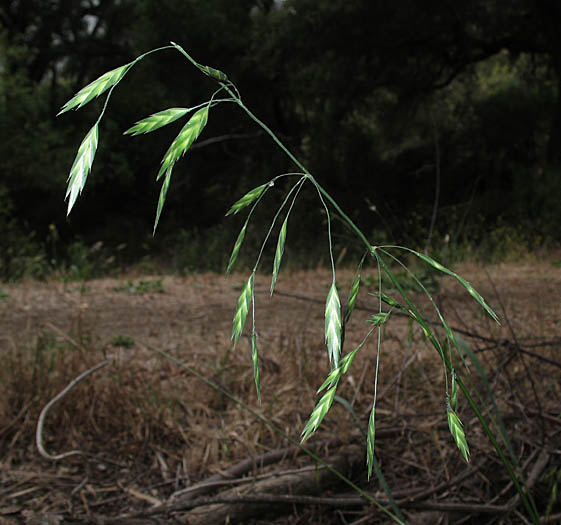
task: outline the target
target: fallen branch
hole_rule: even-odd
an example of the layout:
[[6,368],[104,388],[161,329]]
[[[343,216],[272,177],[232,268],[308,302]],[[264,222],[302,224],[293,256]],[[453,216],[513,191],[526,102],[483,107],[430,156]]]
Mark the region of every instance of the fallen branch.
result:
[[75,450],[55,455],[49,454],[45,449],[43,443],[43,430],[44,422],[48,412],[53,405],[67,394],[71,389],[88,376],[98,370],[108,365],[110,361],[106,360],[85,371],[74,379],[58,394],[45,405],[40,414],[37,425],[36,434],[36,445],[39,452],[44,458],[55,461],[76,455],[87,455],[87,453],[79,450]]
[[[228,518],[233,521],[248,519],[252,515],[270,510],[271,498],[281,497],[276,503],[293,503],[292,499],[283,501],[282,497],[299,498],[299,503],[308,504],[307,498],[316,495],[339,480],[332,471],[347,472],[356,464],[358,458],[362,460],[359,446],[349,446],[342,452],[326,461],[329,466],[315,465],[291,471],[283,474],[272,473],[265,479],[257,481],[251,478],[247,478],[248,485],[227,490],[216,496],[192,498],[187,492],[181,497],[139,513],[120,517],[122,520],[165,514],[189,512],[182,516],[189,524],[198,525],[222,523]],[[356,505],[364,505],[368,502],[361,496],[356,496]],[[252,503],[249,507],[244,503]]]

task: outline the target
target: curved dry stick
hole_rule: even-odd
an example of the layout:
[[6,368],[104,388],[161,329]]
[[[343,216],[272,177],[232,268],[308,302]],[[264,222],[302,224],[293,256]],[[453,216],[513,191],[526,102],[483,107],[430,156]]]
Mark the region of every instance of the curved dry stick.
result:
[[58,460],[75,455],[86,455],[86,453],[79,450],[75,450],[56,455],[52,455],[47,452],[44,447],[42,434],[44,422],[47,414],[51,407],[71,390],[78,383],[94,372],[104,367],[110,363],[110,360],[105,360],[84,372],[71,381],[63,390],[47,403],[41,412],[38,420],[36,432],[36,445],[39,452],[44,458],[51,460]]

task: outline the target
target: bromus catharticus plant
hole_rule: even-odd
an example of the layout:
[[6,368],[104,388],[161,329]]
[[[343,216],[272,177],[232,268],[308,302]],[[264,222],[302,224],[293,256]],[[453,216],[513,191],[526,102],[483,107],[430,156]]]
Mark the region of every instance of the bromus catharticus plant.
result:
[[[464,351],[428,291],[397,255],[413,255],[432,269],[456,279],[491,318],[498,322],[497,316],[479,293],[463,278],[426,255],[402,246],[378,246],[372,243],[307,169],[287,148],[269,127],[258,118],[244,103],[236,86],[223,72],[197,63],[180,45],[173,43],[145,53],[133,61],[106,73],[82,89],[64,105],[60,113],[79,108],[107,91],[106,99],[98,119],[82,141],[70,172],[66,194],[69,214],[83,189],[93,164],[99,137],[99,125],[114,89],[136,63],[152,53],[167,50],[178,51],[197,69],[218,85],[208,100],[193,107],[168,108],[140,120],[123,133],[130,135],[147,134],[180,119],[189,117],[163,157],[156,179],[162,181],[154,226],[155,233],[164,205],[174,166],[203,132],[211,111],[222,103],[234,103],[252,119],[278,146],[291,160],[296,168],[294,172],[283,173],[249,191],[233,204],[226,215],[236,214],[248,210],[246,219],[234,244],[226,271],[227,276],[234,266],[253,212],[279,180],[293,182],[271,221],[254,266],[241,291],[234,314],[232,334],[233,346],[239,340],[247,320],[251,318],[251,353],[257,396],[260,400],[260,365],[255,316],[254,280],[266,245],[280,224],[272,270],[270,293],[274,293],[287,237],[290,214],[301,190],[307,184],[313,187],[326,214],[328,247],[332,278],[325,305],[325,338],[331,371],[317,392],[323,392],[302,432],[302,441],[316,431],[333,404],[341,378],[348,372],[356,355],[374,333],[377,338],[377,353],[372,406],[367,428],[366,460],[369,478],[375,466],[376,404],[382,328],[396,312],[405,315],[419,325],[426,339],[438,354],[442,362],[445,385],[443,403],[451,435],[465,461],[470,459],[469,445],[458,413],[459,390],[475,414],[512,480],[530,517],[536,524],[538,519],[533,501],[523,488],[481,409],[462,380],[458,371],[465,367]],[[360,262],[346,302],[342,305],[337,281],[331,229],[332,214],[337,215],[364,245],[365,254]],[[362,282],[361,271],[366,261],[373,261],[378,271],[378,311],[369,318],[370,327],[361,343],[349,352],[344,352],[345,328],[352,314]],[[427,297],[440,324],[435,328],[402,286],[391,268],[397,264],[408,272]],[[382,275],[391,281],[397,298],[385,294],[382,285]]]

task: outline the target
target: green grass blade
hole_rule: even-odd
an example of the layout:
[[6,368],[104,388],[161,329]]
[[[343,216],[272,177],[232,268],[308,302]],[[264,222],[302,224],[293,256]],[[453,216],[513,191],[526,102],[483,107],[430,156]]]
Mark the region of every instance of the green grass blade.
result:
[[207,122],[208,118],[209,106],[205,106],[199,110],[191,117],[171,144],[162,161],[162,165],[157,176],[158,181],[164,173],[175,164],[176,161],[183,156],[193,143],[199,136],[203,130]]
[[325,310],[325,338],[327,343],[329,359],[333,368],[337,368],[341,351],[341,331],[342,327],[341,322],[341,307],[335,281],[334,280],[328,294]]
[[454,272],[445,267],[441,264],[428,256],[411,249],[406,249],[436,269],[458,280],[467,291],[484,309],[499,325],[500,323],[499,319],[496,314],[485,301],[483,297],[476,291],[470,283]]
[[253,296],[254,280],[254,274],[253,272],[245,284],[239,297],[236,310],[233,321],[232,338],[235,346],[242,332]]
[[375,405],[373,404],[370,414],[367,432],[367,471],[368,481],[371,477],[374,464],[375,433],[376,428],[375,417]]
[[155,113],[139,121],[133,126],[124,132],[125,135],[132,135],[134,136],[151,132],[169,124],[186,115],[190,110],[190,108],[170,108],[165,110]]
[[256,390],[259,403],[261,403],[260,377],[260,370],[259,363],[258,350],[255,331],[253,331],[251,340],[252,360],[254,372],[254,378],[256,386]]
[[81,194],[92,166],[96,151],[98,142],[98,124],[96,123],[85,136],[79,148],[68,178],[68,184],[65,198],[68,198],[67,216],[68,216],[79,194]]
[[238,236],[234,245],[226,271],[226,275],[230,275],[229,274],[234,265],[245,236],[246,229],[249,221],[246,221],[241,230]]
[[257,199],[270,185],[270,183],[266,183],[253,189],[247,193],[236,202],[232,206],[226,214],[226,216],[236,214],[241,210],[249,205]]
[[311,433],[315,432],[328,412],[332,405],[338,382],[331,386],[323,396],[319,400],[302,432],[302,442],[306,440]]
[[105,73],[83,88],[63,106],[57,116],[73,109],[78,109],[85,105],[93,99],[97,97],[119,82],[134,63],[132,62],[119,67]]
[[278,239],[277,244],[273,266],[273,271],[270,292],[271,296],[273,294],[282,258],[284,252],[284,248],[286,239],[287,226],[288,216],[287,216],[284,221],[280,231]]
[[154,235],[159,222],[160,217],[166,198],[170,183],[172,169],[171,171],[171,167],[166,173],[161,189],[158,201],[156,216],[153,231]]
[[447,410],[447,415],[449,427],[451,433],[465,461],[469,463],[469,448],[466,439],[462,424],[460,420],[454,410],[449,407]]

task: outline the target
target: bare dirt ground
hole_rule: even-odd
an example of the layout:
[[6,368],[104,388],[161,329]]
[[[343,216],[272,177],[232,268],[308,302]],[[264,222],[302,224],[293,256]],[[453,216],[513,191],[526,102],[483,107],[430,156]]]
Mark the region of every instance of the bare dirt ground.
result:
[[[258,276],[255,285],[255,317],[261,361],[262,403],[256,397],[249,338],[244,335],[233,350],[230,336],[235,305],[247,275],[149,276],[131,275],[82,283],[49,282],[2,285],[5,296],[0,302],[0,348],[3,364],[0,374],[0,523],[388,523],[388,517],[294,446],[317,400],[316,391],[330,370],[323,336],[325,299],[332,277],[328,270],[280,274],[274,298],[269,298],[269,276]],[[502,319],[498,327],[455,281],[447,277],[433,294],[444,315],[482,362],[521,469],[544,521],[559,519],[561,503],[552,490],[561,470],[561,269],[546,260],[485,267],[467,264],[455,269],[483,295]],[[435,352],[407,318],[394,317],[384,328],[378,394],[376,448],[382,471],[407,523],[523,523],[524,507],[477,420],[462,397],[459,410],[471,450],[471,463],[466,467],[447,429],[443,369]],[[365,448],[361,432],[366,429],[372,401],[377,348],[375,335],[362,347],[338,392],[341,397],[307,445],[373,496],[386,504],[388,496],[377,478],[365,482]],[[46,452],[54,455],[77,449],[83,453],[52,462],[38,455],[34,430],[42,408],[77,375],[105,359],[110,364],[81,382],[46,414],[42,436]],[[344,340],[347,352],[358,345],[368,330],[367,318],[378,311],[375,283],[363,288]],[[484,383],[472,365],[467,372],[457,366],[482,394],[481,406],[489,405]],[[352,271],[337,274],[343,303],[353,278]],[[176,362],[187,365],[226,392],[217,392]],[[242,409],[228,394],[247,404],[255,413]],[[257,418],[266,418],[277,430]]]

